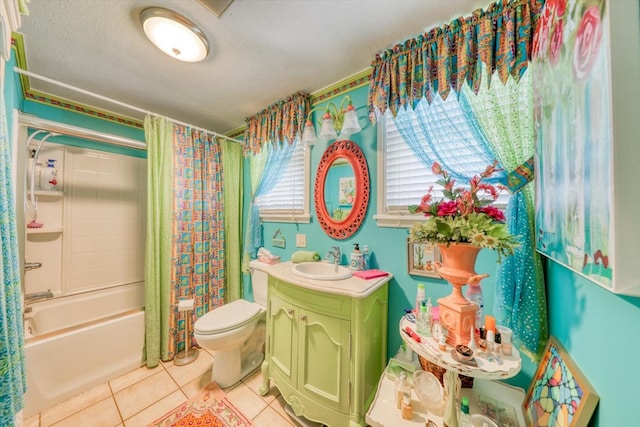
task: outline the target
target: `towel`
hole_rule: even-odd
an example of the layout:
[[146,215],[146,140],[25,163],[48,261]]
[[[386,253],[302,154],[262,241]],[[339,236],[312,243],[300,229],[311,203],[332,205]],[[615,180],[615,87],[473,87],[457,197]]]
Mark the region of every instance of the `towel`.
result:
[[377,278],[387,276],[390,274],[387,272],[375,269],[370,269],[372,270],[357,271],[353,273],[353,275],[360,278],[365,280]]
[[320,261],[321,257],[317,251],[297,251],[292,254],[291,261],[295,263],[308,262],[313,262]]

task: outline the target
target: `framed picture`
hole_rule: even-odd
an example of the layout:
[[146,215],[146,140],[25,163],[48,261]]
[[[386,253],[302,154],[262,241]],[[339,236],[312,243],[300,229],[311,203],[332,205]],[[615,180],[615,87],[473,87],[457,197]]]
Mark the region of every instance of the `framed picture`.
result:
[[536,427],[557,426],[575,427],[587,425],[599,400],[598,396],[590,384],[572,360],[567,352],[555,338],[551,336],[546,346],[543,357],[533,378],[523,404],[523,409],[528,426]]
[[438,249],[435,245],[427,243],[416,243],[408,240],[408,273],[412,275],[416,275],[437,278],[441,276],[437,273],[435,263],[437,262],[441,262],[441,256]]
[[352,207],[355,196],[355,177],[351,177],[339,178],[339,187],[338,191],[339,197],[339,203],[338,201],[340,207]]

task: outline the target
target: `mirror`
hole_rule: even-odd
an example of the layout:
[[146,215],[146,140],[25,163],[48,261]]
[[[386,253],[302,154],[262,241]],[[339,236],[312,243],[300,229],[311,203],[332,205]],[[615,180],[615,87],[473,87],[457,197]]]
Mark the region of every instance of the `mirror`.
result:
[[333,143],[325,150],[319,164],[314,187],[314,197],[316,213],[319,222],[325,233],[336,239],[346,239],[355,233],[359,228],[365,217],[369,199],[370,185],[368,169],[364,153],[352,140],[341,140]]

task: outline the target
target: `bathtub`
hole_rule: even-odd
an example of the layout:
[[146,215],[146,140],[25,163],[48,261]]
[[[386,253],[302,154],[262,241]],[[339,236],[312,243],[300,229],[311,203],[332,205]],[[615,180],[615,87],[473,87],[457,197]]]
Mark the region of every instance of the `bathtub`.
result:
[[25,314],[25,357],[27,384],[24,415],[29,417],[83,392],[141,366],[144,342],[144,293],[143,282],[70,296],[61,297],[32,304],[32,312]]

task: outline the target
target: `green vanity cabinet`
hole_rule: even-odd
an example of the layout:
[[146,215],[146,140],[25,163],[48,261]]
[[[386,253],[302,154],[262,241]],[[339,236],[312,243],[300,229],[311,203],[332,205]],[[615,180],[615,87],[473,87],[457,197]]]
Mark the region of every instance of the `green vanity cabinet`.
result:
[[330,427],[346,427],[365,426],[364,416],[375,396],[378,381],[386,364],[386,352],[388,289],[386,282],[372,292],[361,298],[310,289],[270,276],[268,291],[266,356],[262,367],[264,382],[260,392],[264,394],[269,390],[269,380],[273,381],[295,414],[325,424]]

